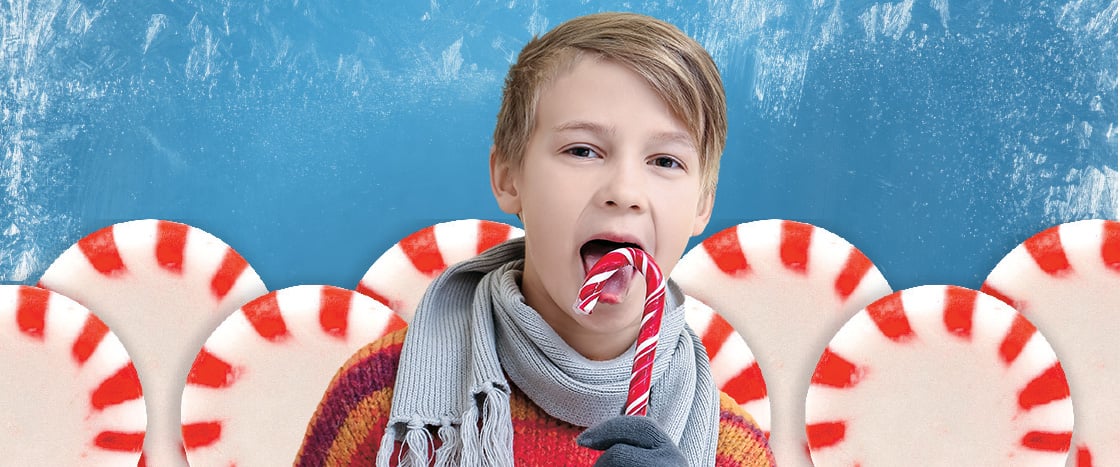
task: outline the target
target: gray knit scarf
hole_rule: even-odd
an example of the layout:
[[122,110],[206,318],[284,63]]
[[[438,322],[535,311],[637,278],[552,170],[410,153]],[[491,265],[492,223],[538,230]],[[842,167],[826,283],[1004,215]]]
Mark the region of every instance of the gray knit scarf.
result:
[[[526,305],[519,286],[524,254],[524,239],[512,239],[472,259],[453,266],[433,281],[418,306],[403,346],[388,424],[378,452],[377,466],[389,466],[396,440],[407,445],[407,454],[398,460],[403,467],[432,465],[513,466],[513,435],[510,406],[510,380],[550,416],[584,428],[621,413],[625,401],[634,349],[610,361],[591,361],[571,349],[533,309]],[[693,466],[714,465],[719,423],[718,393],[711,378],[707,357],[698,337],[686,326],[683,314],[683,294],[670,282],[654,365],[649,411]],[[434,436],[438,436],[441,444],[433,452]]]

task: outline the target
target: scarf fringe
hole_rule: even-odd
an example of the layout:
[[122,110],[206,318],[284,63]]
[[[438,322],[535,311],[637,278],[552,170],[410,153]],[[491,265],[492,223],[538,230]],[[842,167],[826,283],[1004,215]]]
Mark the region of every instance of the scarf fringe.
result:
[[391,465],[392,455],[395,449],[395,438],[396,432],[395,425],[390,424],[386,429],[379,446],[376,461],[376,467],[388,467]]
[[404,439],[404,443],[407,448],[407,452],[406,457],[400,465],[405,466],[428,467],[430,464],[430,454],[434,449],[434,440],[426,424],[420,423],[410,423]]
[[[509,395],[504,391],[493,387],[480,393],[481,399],[464,414],[460,429],[463,437],[462,456],[462,465],[478,465],[512,467],[513,434]],[[481,431],[479,420],[481,410]]]
[[476,466],[481,465],[480,447],[477,442],[479,438],[478,421],[479,416],[477,404],[472,404],[471,408],[466,411],[463,415],[460,429],[462,440],[461,457],[462,465]]
[[[400,431],[405,430],[401,450],[397,454],[397,464],[402,467],[433,465],[437,467],[464,465],[478,465],[512,467],[512,422],[508,393],[492,387],[479,395],[479,402],[475,404],[463,415],[462,423],[457,425],[449,419],[441,420],[437,432],[441,445],[436,449],[430,429],[435,426],[416,422],[407,424],[399,423],[388,426],[378,449],[376,463],[377,467],[388,467],[396,450],[396,440]],[[480,410],[482,415],[481,431],[479,420]],[[430,457],[434,452],[434,464]]]
[[428,426],[422,423],[409,423],[408,425],[394,424],[387,428],[379,446],[376,461],[377,467],[387,467],[391,465],[392,456],[396,449],[396,439],[401,427],[406,429],[401,449],[397,454],[397,462],[399,467],[407,467],[411,466],[426,467],[430,466],[430,456],[434,448],[434,439],[429,431]]
[[461,454],[461,448],[463,444],[461,440],[459,431],[455,425],[449,420],[443,420],[437,434],[440,439],[441,443],[440,447],[435,450],[435,467],[450,467],[460,465],[459,458]]
[[489,466],[507,466],[512,467],[513,437],[512,419],[509,396],[506,392],[495,389],[488,392],[483,403],[482,443],[481,444],[483,457]]

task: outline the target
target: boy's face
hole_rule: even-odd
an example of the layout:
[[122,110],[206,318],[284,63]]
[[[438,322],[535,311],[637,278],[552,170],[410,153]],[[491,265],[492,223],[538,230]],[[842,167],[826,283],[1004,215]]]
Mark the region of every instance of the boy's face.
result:
[[635,244],[652,256],[667,277],[681,256],[689,238],[702,232],[710,217],[713,196],[702,192],[699,156],[687,129],[638,74],[611,61],[584,57],[541,90],[536,111],[536,124],[519,168],[491,160],[492,186],[503,211],[520,215],[526,231],[526,264],[521,286],[527,301],[572,346],[586,355],[573,341],[603,339],[632,343],[637,334],[645,295],[644,276],[634,273],[629,284],[603,296],[593,314],[587,317],[571,310],[589,267],[604,253],[622,244]]

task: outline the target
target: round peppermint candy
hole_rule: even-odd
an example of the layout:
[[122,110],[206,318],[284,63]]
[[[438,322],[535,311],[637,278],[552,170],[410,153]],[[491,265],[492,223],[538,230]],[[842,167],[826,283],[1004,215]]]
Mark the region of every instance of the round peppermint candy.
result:
[[264,285],[245,260],[224,242],[201,230],[184,224],[160,220],[138,220],[109,226],[84,237],[58,257],[39,280],[42,287],[62,293],[81,303],[99,316],[119,337],[132,356],[146,397],[148,424],[142,461],[161,466],[185,465],[179,426],[180,398],[188,370],[206,338],[223,319],[245,302],[266,292]]
[[[707,238],[683,257],[670,275],[686,293],[704,302],[724,318],[750,345],[753,355],[745,353],[739,358],[748,363],[755,358],[766,386],[760,387],[758,375],[745,376],[730,383],[738,388],[729,391],[749,411],[769,437],[778,464],[784,466],[810,466],[804,431],[804,398],[814,366],[829,339],[846,320],[864,306],[892,290],[869,259],[845,240],[826,230],[808,224],[784,220],[762,220],[730,227]],[[769,397],[769,411],[757,409]]]
[[406,325],[397,315],[380,303],[356,292],[329,286],[303,285],[272,292],[251,301],[233,313],[215,330],[198,354],[188,376],[182,404],[182,431],[188,459],[192,465],[274,466],[291,464],[299,449],[308,424],[333,376],[349,357],[366,344]]
[[1066,371],[1073,396],[1076,424],[1073,435],[1074,454],[1070,456],[1068,466],[1086,467],[1120,465],[1120,399],[1116,396],[1120,382],[1120,346],[1116,343],[1120,332],[1120,222],[1104,220],[1087,220],[1063,224],[1042,231],[1015,248],[1000,261],[987,278],[982,290],[1012,305],[1033,322],[1047,335]]
[[1073,406],[1063,368],[1046,340],[1028,320],[1000,300],[970,289],[934,285],[912,288],[884,297],[857,313],[838,331],[819,358],[805,402],[807,435],[812,460],[816,466],[974,465],[1061,466],[1066,462],[1073,425]]
[[0,285],[0,376],[0,460],[4,465],[101,466],[137,465],[144,439],[146,418],[141,386],[132,362],[118,339],[100,319],[69,298],[40,288],[14,285]]

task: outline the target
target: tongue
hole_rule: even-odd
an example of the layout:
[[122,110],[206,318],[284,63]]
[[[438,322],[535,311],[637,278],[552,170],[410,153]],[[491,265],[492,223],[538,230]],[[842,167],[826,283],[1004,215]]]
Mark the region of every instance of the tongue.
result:
[[625,297],[629,289],[634,270],[633,266],[627,265],[620,269],[603,283],[603,289],[598,301],[610,304],[616,304],[621,302]]

